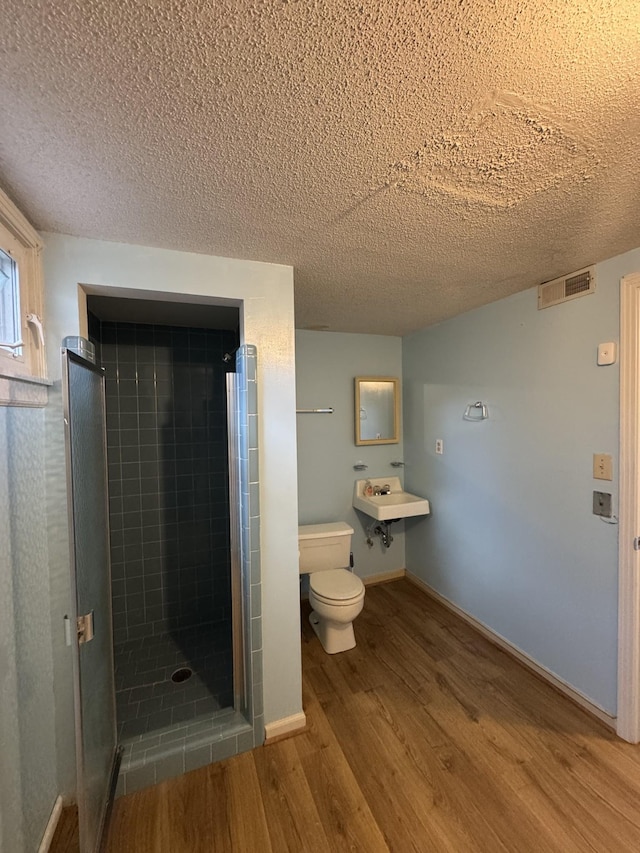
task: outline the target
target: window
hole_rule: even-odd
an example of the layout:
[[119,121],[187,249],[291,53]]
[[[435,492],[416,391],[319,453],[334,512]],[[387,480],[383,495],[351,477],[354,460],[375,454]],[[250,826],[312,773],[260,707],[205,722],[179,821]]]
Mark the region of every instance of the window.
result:
[[18,356],[22,354],[23,347],[18,345],[21,337],[20,326],[20,305],[18,281],[18,264],[7,252],[0,249],[0,343],[0,347]]
[[0,189],[0,404],[15,403],[20,404],[20,395],[10,391],[9,382],[21,379],[32,381],[45,375],[44,339],[42,329],[42,291],[41,252],[42,244],[37,233],[6,195]]

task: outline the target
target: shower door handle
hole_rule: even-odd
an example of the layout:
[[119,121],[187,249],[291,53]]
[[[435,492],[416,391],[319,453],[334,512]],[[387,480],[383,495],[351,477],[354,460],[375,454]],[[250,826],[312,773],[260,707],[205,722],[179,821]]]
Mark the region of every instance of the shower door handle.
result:
[[94,612],[93,610],[83,616],[79,616],[77,619],[77,635],[79,644],[84,644],[91,641],[94,636]]

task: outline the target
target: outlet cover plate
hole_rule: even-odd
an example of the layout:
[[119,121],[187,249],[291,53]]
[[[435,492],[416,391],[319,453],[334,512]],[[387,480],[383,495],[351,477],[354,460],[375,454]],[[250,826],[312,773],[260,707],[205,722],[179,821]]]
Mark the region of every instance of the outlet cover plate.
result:
[[610,518],[612,517],[612,497],[610,493],[595,491],[593,493],[593,514],[599,516]]
[[614,364],[616,360],[616,346],[615,342],[599,343],[597,355],[597,364],[601,366]]

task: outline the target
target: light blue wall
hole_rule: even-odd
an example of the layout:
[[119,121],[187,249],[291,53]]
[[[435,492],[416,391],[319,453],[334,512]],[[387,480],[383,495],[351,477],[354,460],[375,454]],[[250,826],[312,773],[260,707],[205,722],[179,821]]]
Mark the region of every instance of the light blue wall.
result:
[[[640,269],[640,249],[597,265],[597,293],[538,312],[534,288],[404,338],[403,352],[406,488],[423,493],[431,500],[432,517],[406,523],[407,569],[610,713],[616,710],[617,602],[617,528],[592,516],[592,490],[612,491],[617,514],[618,405],[619,366],[597,367],[597,343],[619,339],[619,283],[621,276]],[[592,479],[592,453],[613,453],[616,464],[613,484]],[[490,420],[471,424],[461,419],[466,406],[480,399],[489,405]],[[444,439],[444,456],[435,456],[435,439]]]
[[[403,444],[357,447],[354,440],[354,378],[358,375],[383,375],[401,378],[402,368],[401,338],[385,336],[308,331],[296,331],[296,380],[298,408],[334,407],[334,414],[301,414],[297,415],[299,520],[301,524],[317,523],[341,520],[351,524],[355,532],[352,541],[356,573],[363,577],[403,568],[405,562],[403,522],[392,526],[394,541],[389,549],[383,549],[377,536],[373,549],[366,545],[365,529],[370,519],[352,508],[353,481],[367,476],[380,477],[402,474],[402,470],[392,468],[389,463],[393,460],[402,459]],[[364,473],[353,471],[353,465],[360,459],[370,467]]]
[[45,523],[44,428],[44,410],[40,408],[1,407],[0,412],[0,604],[0,735],[1,739],[0,780],[0,852],[7,853],[37,850],[58,793],[53,706],[53,677],[46,527]]
[[10,510],[9,456],[11,448],[9,437],[9,409],[1,409],[0,414],[0,542],[4,544],[0,549],[0,745],[3,771],[0,775],[0,853],[23,849],[24,843],[23,829],[20,754],[19,705],[18,701],[16,616],[14,602],[14,578]]

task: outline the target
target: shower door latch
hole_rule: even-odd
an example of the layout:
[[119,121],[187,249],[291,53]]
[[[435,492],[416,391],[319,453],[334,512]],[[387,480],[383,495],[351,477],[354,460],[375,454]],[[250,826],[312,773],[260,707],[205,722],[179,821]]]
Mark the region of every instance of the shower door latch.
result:
[[78,642],[80,645],[88,642],[92,640],[94,636],[94,611],[90,611],[90,612],[77,618],[77,632]]

